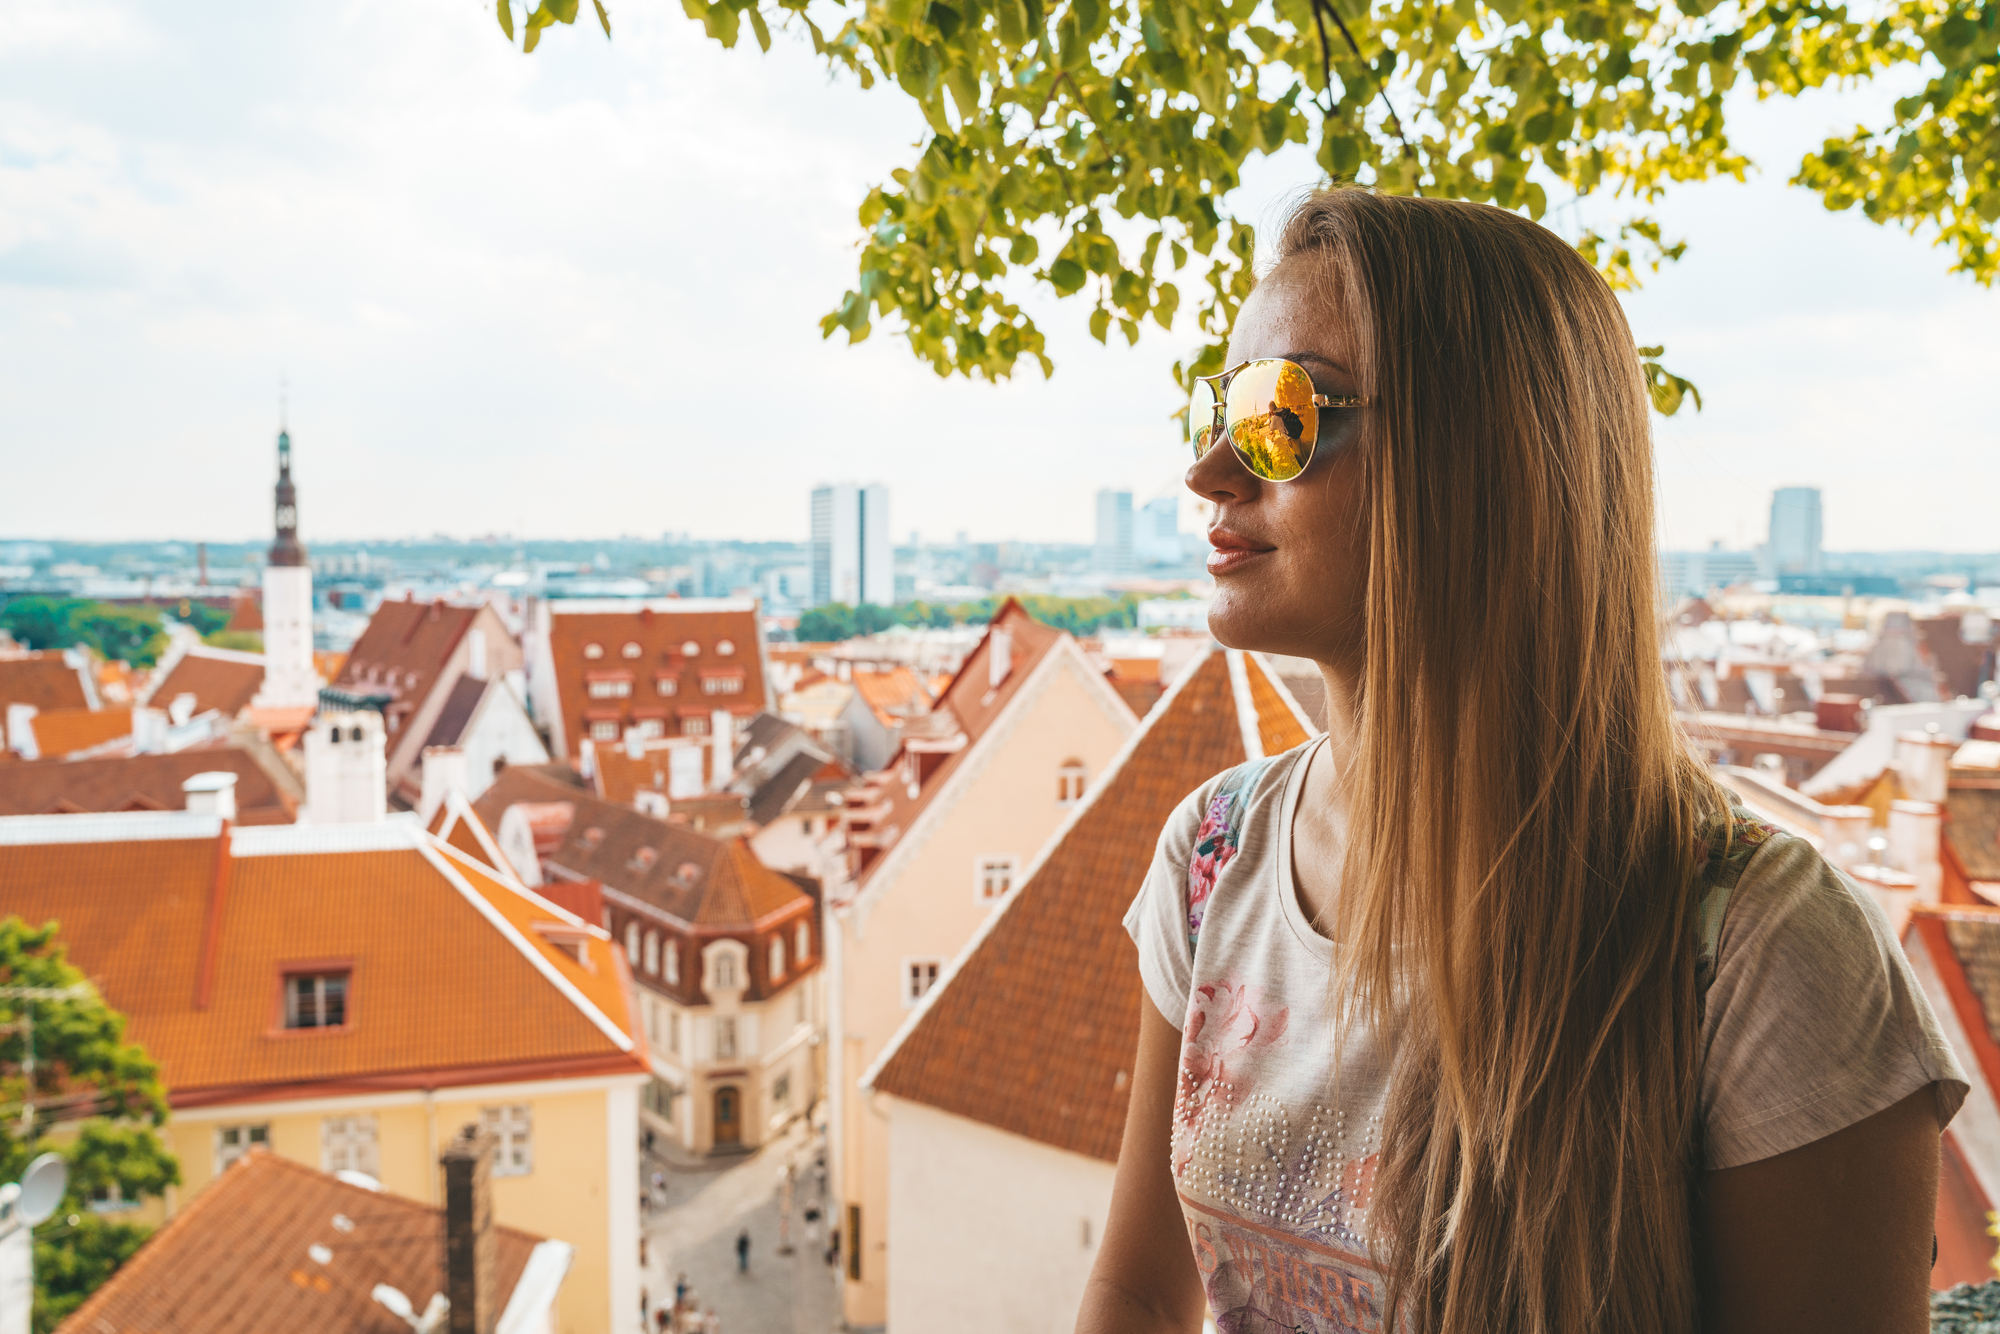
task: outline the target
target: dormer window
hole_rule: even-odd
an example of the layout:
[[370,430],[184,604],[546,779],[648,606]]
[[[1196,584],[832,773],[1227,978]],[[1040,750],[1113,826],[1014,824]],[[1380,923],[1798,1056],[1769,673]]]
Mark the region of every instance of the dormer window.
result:
[[348,970],[291,974],[284,978],[284,1026],[287,1030],[337,1028],[346,1026],[350,976]]
[[673,873],[672,880],[676,887],[689,890],[699,883],[702,875],[702,868],[696,863],[691,861],[680,864]]
[[718,656],[732,656],[736,650],[733,641],[725,638],[716,642],[715,651]]
[[691,658],[698,657],[701,652],[701,648],[697,641],[687,640],[681,647],[681,654],[685,657]]
[[709,732],[709,720],[702,716],[688,716],[681,719],[681,735],[686,736],[706,736]]
[[593,699],[619,699],[628,698],[632,692],[632,683],[629,677],[607,677],[587,681],[587,695]]
[[604,830],[600,827],[591,826],[585,829],[581,836],[581,842],[583,849],[587,852],[595,852],[602,844],[604,837]]
[[590,736],[593,741],[614,742],[619,739],[619,726],[616,720],[600,720],[592,721],[590,728]]
[[670,937],[664,941],[663,954],[664,978],[669,985],[678,985],[680,981],[680,951],[677,943]]
[[604,650],[602,645],[594,642],[585,644],[583,651],[585,658],[595,660],[604,657]]
[[635,641],[628,641],[622,646],[621,653],[625,659],[638,659],[642,654],[642,647]]
[[649,846],[642,846],[635,851],[628,862],[628,869],[642,873],[650,871],[658,859],[657,849]]
[[702,681],[703,694],[711,695],[733,695],[742,693],[744,686],[744,679],[739,673],[720,676],[705,676]]
[[657,694],[662,697],[672,697],[677,695],[679,682],[677,677],[669,675],[661,675],[656,678],[655,685]]

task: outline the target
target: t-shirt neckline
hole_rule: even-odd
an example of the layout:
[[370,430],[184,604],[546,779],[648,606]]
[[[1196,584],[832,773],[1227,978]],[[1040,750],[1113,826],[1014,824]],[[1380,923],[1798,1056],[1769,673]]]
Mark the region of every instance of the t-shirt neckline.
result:
[[1276,853],[1278,862],[1277,891],[1284,920],[1302,946],[1324,961],[1331,963],[1334,956],[1334,943],[1316,930],[1306,917],[1299,899],[1294,872],[1293,845],[1293,826],[1303,789],[1303,781],[1312,759],[1329,738],[1323,735],[1295,753],[1279,803]]

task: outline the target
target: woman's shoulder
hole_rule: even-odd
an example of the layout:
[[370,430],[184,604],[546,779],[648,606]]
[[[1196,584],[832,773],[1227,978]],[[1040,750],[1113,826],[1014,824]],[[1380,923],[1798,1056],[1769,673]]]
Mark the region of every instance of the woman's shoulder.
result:
[[1275,812],[1292,767],[1317,740],[1309,740],[1280,754],[1252,759],[1215,774],[1183,799],[1169,819],[1164,841],[1191,846],[1224,830],[1240,831],[1250,823]]

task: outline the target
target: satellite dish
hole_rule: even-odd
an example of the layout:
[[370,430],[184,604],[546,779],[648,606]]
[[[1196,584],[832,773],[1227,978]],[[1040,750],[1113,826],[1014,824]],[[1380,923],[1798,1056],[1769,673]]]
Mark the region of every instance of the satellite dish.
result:
[[32,1161],[21,1178],[21,1193],[18,1205],[18,1215],[27,1226],[35,1226],[52,1216],[60,1205],[67,1183],[67,1170],[63,1161],[56,1153],[45,1153]]

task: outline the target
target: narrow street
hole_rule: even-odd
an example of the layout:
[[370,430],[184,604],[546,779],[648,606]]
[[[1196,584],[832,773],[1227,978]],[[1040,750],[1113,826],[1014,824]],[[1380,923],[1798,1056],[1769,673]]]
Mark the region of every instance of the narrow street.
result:
[[[825,1262],[827,1204],[817,1187],[814,1167],[822,1142],[803,1119],[779,1138],[755,1152],[736,1157],[698,1158],[671,1151],[641,1157],[648,1191],[657,1170],[665,1184],[643,1221],[648,1261],[643,1277],[651,1311],[672,1303],[677,1278],[685,1274],[696,1308],[717,1313],[721,1334],[825,1334],[838,1328],[837,1272]],[[779,1254],[781,1199],[787,1165],[795,1171],[789,1235],[794,1253]],[[751,1242],[747,1272],[739,1272],[735,1241],[746,1230]],[[814,1227],[804,1214],[816,1206],[823,1215]]]

